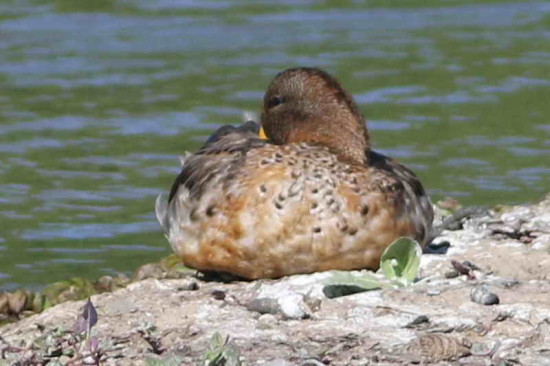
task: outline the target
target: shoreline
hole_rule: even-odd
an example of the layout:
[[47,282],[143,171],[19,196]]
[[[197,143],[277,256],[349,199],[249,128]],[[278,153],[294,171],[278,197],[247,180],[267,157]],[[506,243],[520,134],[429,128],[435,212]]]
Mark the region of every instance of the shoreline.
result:
[[[98,281],[108,291],[98,294],[87,293],[98,312],[97,322],[89,334],[98,341],[101,365],[194,364],[215,354],[251,365],[359,365],[364,363],[394,365],[416,361],[428,364],[447,364],[454,361],[466,364],[487,365],[500,362],[518,362],[522,364],[550,364],[550,329],[550,194],[540,202],[528,205],[496,207],[485,212],[478,212],[438,235],[421,260],[419,281],[405,288],[376,290],[330,299],[323,294],[323,285],[332,272],[290,276],[275,280],[239,281],[224,283],[196,278],[193,270],[186,270],[169,259],[140,267],[133,282],[123,278]],[[90,349],[66,354],[71,334],[85,301],[64,301],[39,313],[0,327],[0,347],[6,359],[0,358],[0,365],[27,360],[47,360],[51,362],[81,364],[93,360]],[[472,294],[477,287],[498,297],[499,304],[489,305],[472,301]],[[452,211],[457,208],[451,204],[442,208]],[[20,307],[27,308],[27,299]]]

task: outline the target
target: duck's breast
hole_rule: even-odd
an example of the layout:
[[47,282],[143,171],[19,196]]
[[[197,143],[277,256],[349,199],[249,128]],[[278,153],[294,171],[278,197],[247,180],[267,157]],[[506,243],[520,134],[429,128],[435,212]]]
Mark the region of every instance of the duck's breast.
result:
[[368,167],[358,168],[339,161],[337,157],[322,147],[299,144],[280,146],[259,143],[251,147],[244,142],[241,148],[221,149],[192,156],[185,164],[172,199],[165,209],[166,232],[174,251],[180,255],[186,264],[202,270],[226,271],[249,278],[272,277],[331,269],[376,268],[382,250],[396,238],[403,235],[414,236],[414,226],[402,211],[404,207],[397,194],[385,192],[380,186],[393,178],[382,171]]

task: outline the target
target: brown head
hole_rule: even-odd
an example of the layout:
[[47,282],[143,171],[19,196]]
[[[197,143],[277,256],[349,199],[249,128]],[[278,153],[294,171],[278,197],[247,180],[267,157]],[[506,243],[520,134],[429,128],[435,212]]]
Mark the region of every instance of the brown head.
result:
[[344,159],[354,161],[358,163],[364,163],[366,158],[366,151],[369,147],[369,139],[364,120],[358,108],[351,95],[345,91],[335,79],[327,73],[318,68],[290,68],[278,74],[269,86],[264,98],[262,118],[262,126],[270,140],[277,144],[284,144],[302,142],[314,143],[329,147],[332,151]]

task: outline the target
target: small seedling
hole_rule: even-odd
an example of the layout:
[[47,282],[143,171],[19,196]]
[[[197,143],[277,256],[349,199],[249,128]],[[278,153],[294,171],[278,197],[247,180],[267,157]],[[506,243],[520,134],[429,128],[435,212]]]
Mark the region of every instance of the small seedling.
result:
[[238,351],[234,345],[230,340],[229,335],[224,338],[217,332],[215,332],[210,341],[208,349],[202,357],[199,366],[241,366],[240,356]]
[[403,237],[398,239],[388,246],[381,256],[380,263],[380,270],[376,273],[368,272],[357,274],[341,271],[335,271],[327,282],[323,290],[327,297],[332,298],[375,289],[407,286],[413,283],[418,273],[422,248],[415,240]]

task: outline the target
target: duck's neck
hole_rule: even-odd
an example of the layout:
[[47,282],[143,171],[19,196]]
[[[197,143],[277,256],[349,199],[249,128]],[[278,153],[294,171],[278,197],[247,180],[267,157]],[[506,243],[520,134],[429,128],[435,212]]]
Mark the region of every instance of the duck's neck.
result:
[[328,147],[332,151],[342,160],[359,164],[363,164],[367,163],[368,151],[370,151],[369,135],[363,120],[354,117],[354,121],[349,121],[349,123],[343,123],[335,126],[334,122],[324,118],[311,123],[305,123],[301,124],[302,128],[298,128],[291,131],[288,137],[288,142],[306,142],[313,143]]

